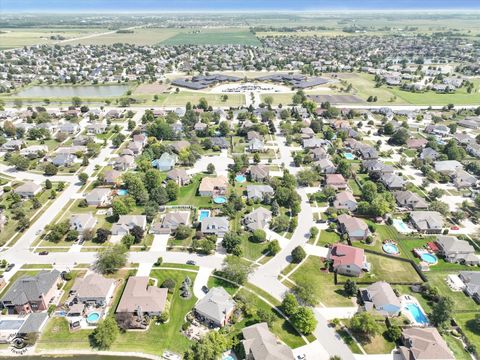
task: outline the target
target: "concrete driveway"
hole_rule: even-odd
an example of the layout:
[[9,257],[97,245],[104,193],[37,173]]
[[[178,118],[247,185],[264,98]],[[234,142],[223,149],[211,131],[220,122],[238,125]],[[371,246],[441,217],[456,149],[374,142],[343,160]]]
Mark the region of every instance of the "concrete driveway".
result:
[[151,251],[166,251],[168,240],[170,236],[169,234],[155,234],[154,237],[151,248]]
[[204,286],[208,286],[208,280],[213,270],[212,268],[201,267],[198,272],[193,285],[193,291],[198,300],[202,299],[205,295],[205,294],[202,290],[203,285]]

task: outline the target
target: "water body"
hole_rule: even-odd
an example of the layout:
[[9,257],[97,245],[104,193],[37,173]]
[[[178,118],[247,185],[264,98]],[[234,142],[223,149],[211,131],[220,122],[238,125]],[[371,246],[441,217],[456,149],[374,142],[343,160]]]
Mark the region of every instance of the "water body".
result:
[[[25,356],[17,357],[23,360],[84,360],[147,360],[147,358],[136,357],[128,356],[121,356],[99,355],[58,355],[47,356],[49,355],[42,356],[38,355],[36,356]],[[0,360],[12,360],[12,357],[0,357]]]
[[50,86],[46,85],[44,86],[38,85],[40,86],[33,86],[24,90],[21,90],[17,95],[18,97],[35,98],[51,98],[72,97],[77,96],[81,98],[104,98],[120,96],[124,94],[128,89],[128,85],[103,85],[95,86],[91,85],[79,86]]

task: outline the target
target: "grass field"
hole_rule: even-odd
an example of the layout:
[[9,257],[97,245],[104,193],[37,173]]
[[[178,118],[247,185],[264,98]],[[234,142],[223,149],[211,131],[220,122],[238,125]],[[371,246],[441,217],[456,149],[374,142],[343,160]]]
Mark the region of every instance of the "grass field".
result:
[[114,33],[102,35],[76,41],[66,42],[68,44],[102,45],[109,45],[117,43],[124,43],[138,45],[154,45],[178,34],[179,29],[151,28],[141,28],[133,30],[133,33]]
[[163,45],[243,45],[260,46],[261,42],[248,29],[238,28],[228,28],[224,29],[197,29],[179,33],[160,42]]
[[139,101],[139,105],[162,106],[184,106],[188,102],[193,104],[197,104],[201,98],[205,98],[209,105],[226,107],[233,106],[240,106],[245,104],[245,96],[242,94],[228,94],[228,98],[225,102],[221,100],[222,94],[218,94],[190,91],[180,90],[180,93],[168,93],[158,94],[158,100],[154,102],[153,96],[143,95],[139,95],[133,96]]

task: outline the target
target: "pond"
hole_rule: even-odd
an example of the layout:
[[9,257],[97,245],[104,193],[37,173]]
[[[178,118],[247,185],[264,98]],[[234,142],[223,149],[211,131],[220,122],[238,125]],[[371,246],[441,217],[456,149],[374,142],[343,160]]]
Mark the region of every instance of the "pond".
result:
[[128,90],[129,86],[127,85],[102,85],[96,86],[92,85],[76,86],[42,86],[35,86],[22,90],[16,95],[17,97],[34,98],[61,98],[79,96],[77,97],[94,98],[103,98],[121,96]]
[[[22,354],[21,360],[49,360],[53,359],[58,360],[147,360],[147,358],[127,356],[100,355],[96,355],[92,354],[93,355],[69,355],[61,356],[63,355],[47,356],[49,355],[41,356],[40,355],[34,356],[23,356]],[[12,357],[0,357],[0,360],[6,359],[12,360]]]

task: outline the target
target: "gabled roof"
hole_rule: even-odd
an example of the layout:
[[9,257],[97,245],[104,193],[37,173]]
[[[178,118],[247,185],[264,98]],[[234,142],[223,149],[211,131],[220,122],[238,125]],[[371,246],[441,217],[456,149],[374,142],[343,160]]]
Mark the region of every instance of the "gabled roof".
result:
[[332,246],[329,252],[328,258],[333,260],[333,267],[335,268],[342,265],[356,265],[361,268],[364,263],[364,251],[363,249],[350,246],[342,244],[336,244]]
[[145,312],[151,312],[155,313],[164,311],[167,298],[168,288],[159,288],[155,286],[149,286],[149,278],[147,277],[132,276],[128,280],[117,308],[116,313],[133,313],[138,311]]
[[220,323],[224,321],[226,314],[230,313],[235,306],[235,302],[227,292],[221,287],[210,288],[210,290],[203,299],[199,300],[195,307],[195,309],[210,319]]
[[366,288],[366,295],[368,296],[368,300],[373,303],[375,307],[379,308],[385,305],[394,305],[400,308],[400,303],[399,299],[396,295],[389,283],[383,281],[379,281],[374,283]]
[[417,328],[413,327],[404,329],[402,333],[407,347],[401,347],[402,354],[408,354],[408,360],[412,359],[419,360],[454,360],[455,358],[436,328],[431,327],[427,328]]
[[267,323],[259,323],[245,328],[241,331],[244,338],[243,342],[244,350],[247,355],[252,354],[253,359],[266,360],[292,360],[294,357],[292,350],[287,346],[278,342],[275,336],[269,331]]
[[115,282],[115,280],[106,278],[101,275],[92,273],[82,278],[76,278],[75,282],[72,287],[71,291],[76,293],[76,296],[83,298],[97,298],[102,297],[106,298]]

